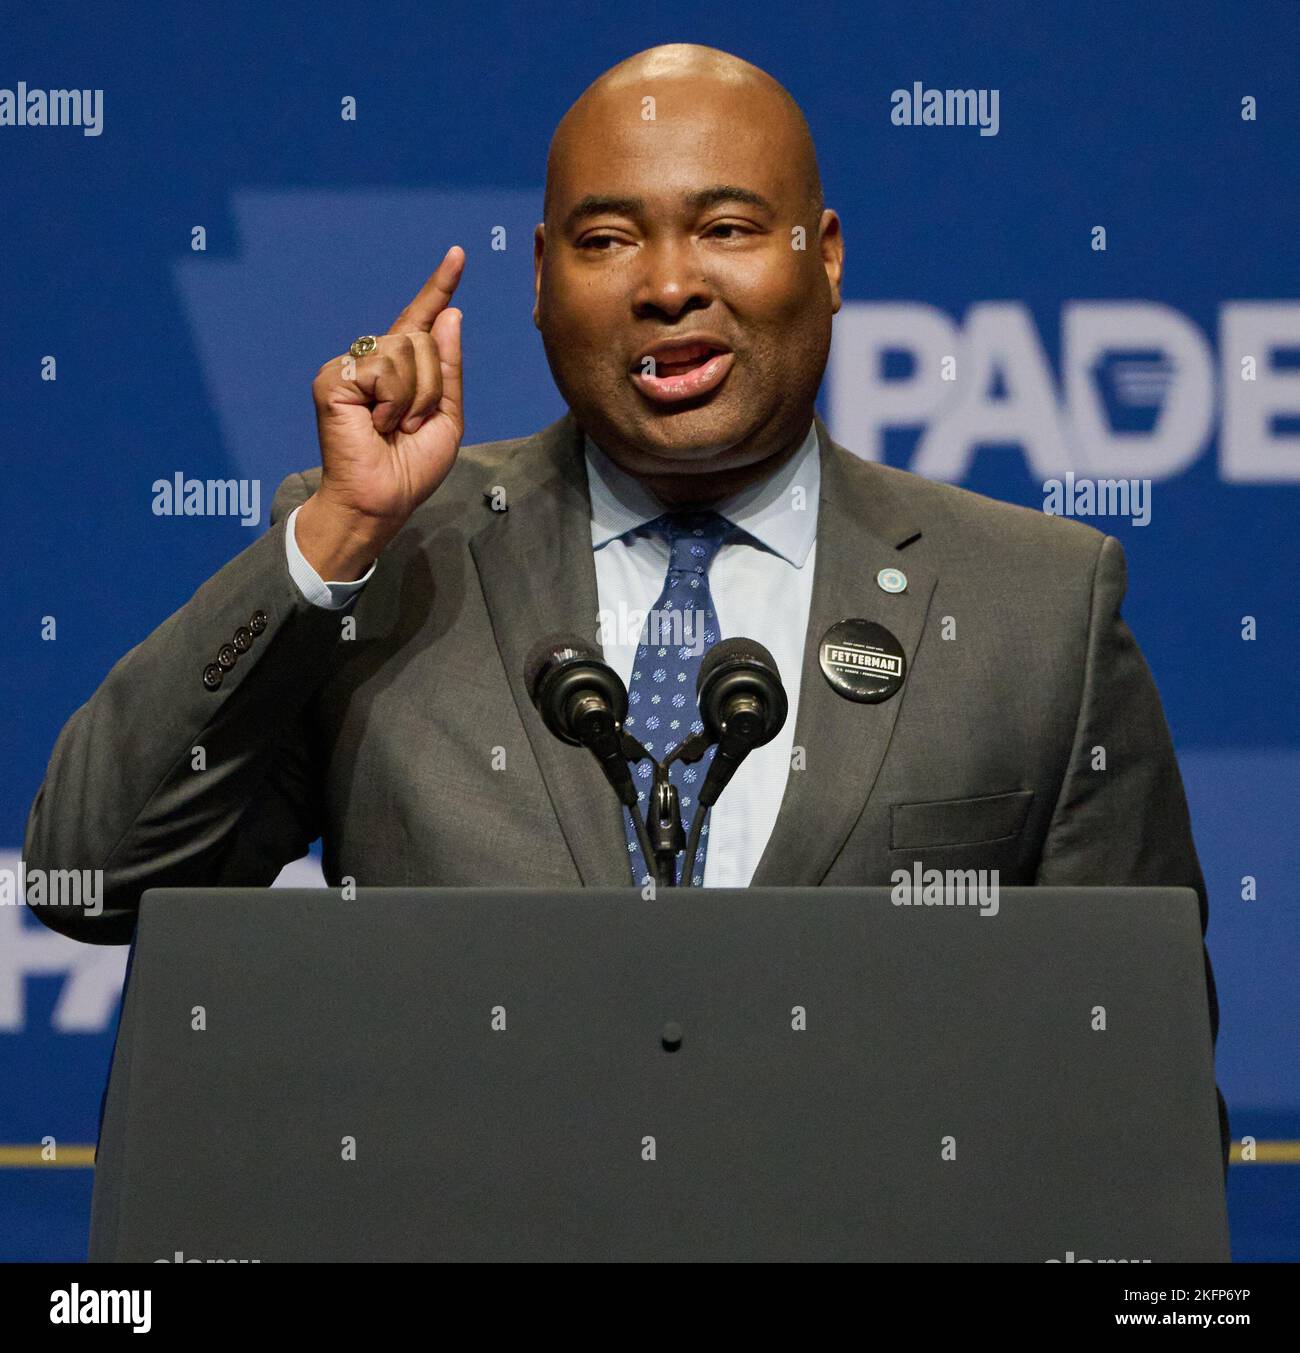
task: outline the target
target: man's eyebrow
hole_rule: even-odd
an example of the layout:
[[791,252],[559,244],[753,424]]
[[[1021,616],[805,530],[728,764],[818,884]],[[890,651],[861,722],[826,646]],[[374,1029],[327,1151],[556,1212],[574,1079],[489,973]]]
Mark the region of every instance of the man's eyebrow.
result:
[[645,206],[645,199],[637,198],[588,194],[578,201],[565,218],[564,231],[571,230],[579,221],[594,216],[606,214],[615,215],[634,216],[644,212]]
[[[588,194],[578,201],[565,218],[564,231],[570,231],[582,220],[602,214],[633,216],[645,213],[646,204],[643,198]],[[743,203],[769,213],[775,212],[772,204],[758,192],[736,185],[718,184],[683,195],[683,203],[689,210],[698,211],[727,202]]]
[[687,205],[696,211],[727,202],[740,202],[770,213],[774,213],[774,206],[764,197],[755,191],[740,186],[720,184],[687,195],[686,200]]

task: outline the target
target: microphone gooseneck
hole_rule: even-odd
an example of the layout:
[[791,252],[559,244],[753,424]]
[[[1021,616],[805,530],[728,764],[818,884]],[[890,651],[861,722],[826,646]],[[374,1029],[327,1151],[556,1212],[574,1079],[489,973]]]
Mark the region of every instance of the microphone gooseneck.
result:
[[788,701],[775,660],[764,646],[749,638],[734,638],[715,645],[703,659],[697,685],[697,700],[706,736],[718,746],[698,799],[702,807],[711,807],[750,751],[771,741],[783,728],[788,712]]
[[627,690],[618,676],[586,643],[563,636],[547,639],[533,649],[525,666],[526,687],[547,728],[557,737],[570,745],[586,747],[593,753],[624,804],[635,806],[636,792],[623,750],[622,727],[627,715]]
[[648,830],[637,811],[637,793],[628,764],[645,758],[646,750],[623,730],[629,702],[625,685],[615,672],[584,642],[567,635],[553,635],[535,644],[525,663],[524,677],[527,691],[548,730],[567,745],[588,747],[624,807],[629,811],[646,861],[654,859]]
[[704,657],[697,680],[697,702],[704,729],[677,749],[683,761],[692,762],[701,759],[710,745],[717,746],[699,795],[686,846],[684,885],[690,886],[705,817],[750,752],[774,739],[784,725],[788,711],[788,701],[776,662],[766,647],[748,638],[740,637],[719,642]]

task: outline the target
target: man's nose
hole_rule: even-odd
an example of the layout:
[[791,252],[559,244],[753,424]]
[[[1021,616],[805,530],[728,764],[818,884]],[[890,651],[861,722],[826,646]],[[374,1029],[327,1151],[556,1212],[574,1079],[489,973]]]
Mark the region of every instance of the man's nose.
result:
[[689,308],[707,306],[713,298],[713,285],[707,275],[698,251],[689,237],[676,235],[647,242],[641,250],[633,296],[634,307],[639,315],[649,310],[674,316]]

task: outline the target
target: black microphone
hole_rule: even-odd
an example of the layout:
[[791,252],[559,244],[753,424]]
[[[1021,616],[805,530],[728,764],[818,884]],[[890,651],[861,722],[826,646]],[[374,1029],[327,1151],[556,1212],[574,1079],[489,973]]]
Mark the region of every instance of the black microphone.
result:
[[785,724],[789,703],[774,659],[766,648],[750,638],[733,638],[714,645],[703,658],[697,681],[697,701],[706,737],[718,746],[698,798],[699,809],[712,807],[742,762],[752,750],[771,741]]
[[636,810],[637,795],[623,747],[622,728],[628,709],[627,690],[619,676],[598,657],[594,648],[563,634],[543,640],[532,649],[525,665],[525,685],[548,730],[570,745],[587,747],[596,757],[605,776],[626,806]]

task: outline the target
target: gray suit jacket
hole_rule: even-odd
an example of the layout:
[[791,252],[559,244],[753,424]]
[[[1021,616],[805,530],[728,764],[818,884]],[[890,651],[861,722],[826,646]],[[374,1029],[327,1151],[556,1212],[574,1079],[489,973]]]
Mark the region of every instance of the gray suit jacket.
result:
[[[150,886],[264,885],[323,836],[325,877],[368,885],[631,885],[622,812],[592,757],[546,732],[522,680],[527,651],[540,637],[560,630],[596,639],[597,592],[580,430],[569,414],[533,437],[463,448],[450,475],[389,546],[366,588],[343,612],[320,610],[303,600],[286,568],[285,516],[318,486],[319,469],[289,477],[273,499],[272,526],[118,663],[62,730],[29,819],[24,854],[29,867],[104,869],[106,910],[95,919],[65,907],[38,907],[42,920],[85,941],[127,943],[141,892]],[[1119,611],[1126,585],[1119,542],[1089,528],[859,459],[833,442],[818,419],[822,475],[814,585],[794,739],[805,768],[791,771],[779,816],[753,885],[886,885],[897,867],[997,868],[1002,884],[1187,885],[1206,898],[1171,740],[1150,673]],[[818,638],[846,616],[879,620],[901,640],[909,663],[904,690],[881,704],[850,703],[831,690],[817,666]],[[905,571],[907,590],[886,595],[874,580],[886,565]],[[1105,748],[1105,770],[1093,769],[1095,748]],[[487,501],[502,486],[507,511]],[[201,745],[207,769],[192,768]]]

